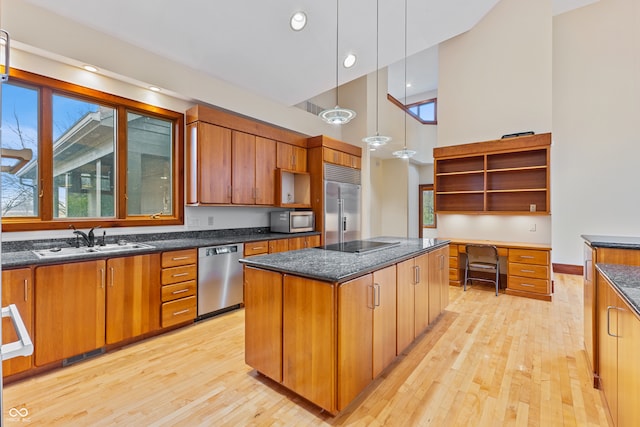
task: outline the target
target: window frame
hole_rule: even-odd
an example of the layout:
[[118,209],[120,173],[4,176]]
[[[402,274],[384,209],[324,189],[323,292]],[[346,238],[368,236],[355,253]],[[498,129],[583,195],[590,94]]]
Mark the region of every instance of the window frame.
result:
[[[418,121],[423,124],[436,125],[438,124],[437,119],[437,97],[420,101],[405,105],[399,100],[394,97],[390,94],[387,94],[387,99],[395,105],[403,110],[412,117]],[[434,121],[427,121],[423,120],[417,115],[410,111],[410,108],[421,105],[429,104],[427,103],[434,103]]]
[[435,210],[435,205],[434,208],[434,213],[433,211],[434,216],[432,225],[424,225],[423,220],[423,191],[430,191],[434,192],[433,196],[435,201],[435,196],[434,184],[420,184],[419,187],[419,237],[422,238],[423,236],[423,228],[430,228],[434,229],[437,228],[437,214]]
[[[25,71],[11,68],[9,82],[22,84],[39,90],[38,118],[39,123],[38,142],[38,193],[40,198],[38,216],[30,217],[2,217],[2,231],[24,231],[68,228],[72,224],[78,228],[101,226],[105,228],[118,227],[173,225],[184,225],[184,165],[184,114],[100,91]],[[116,204],[114,218],[70,218],[56,219],[53,215],[53,146],[52,99],[54,94],[66,96],[111,107],[116,110],[115,172],[116,182],[114,198]],[[131,112],[170,121],[173,129],[172,156],[172,190],[173,204],[171,213],[159,215],[127,215],[127,112]]]

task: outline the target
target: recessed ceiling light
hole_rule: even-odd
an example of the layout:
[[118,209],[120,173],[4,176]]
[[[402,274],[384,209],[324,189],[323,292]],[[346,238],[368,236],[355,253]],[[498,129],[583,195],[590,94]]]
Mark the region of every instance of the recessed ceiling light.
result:
[[307,21],[307,17],[305,13],[301,11],[299,11],[295,13],[291,16],[290,23],[291,28],[295,31],[301,31],[306,25]]
[[349,53],[345,58],[343,62],[344,67],[346,68],[350,68],[354,66],[356,62],[356,55],[352,53]]
[[162,90],[158,87],[154,86],[149,86],[149,90],[156,92],[160,92]]
[[93,73],[98,72],[98,68],[94,66],[90,65],[84,65],[83,67],[86,71],[93,72]]

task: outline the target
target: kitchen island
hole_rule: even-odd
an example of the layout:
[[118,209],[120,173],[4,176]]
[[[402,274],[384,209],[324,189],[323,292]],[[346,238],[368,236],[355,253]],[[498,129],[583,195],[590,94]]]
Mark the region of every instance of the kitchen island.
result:
[[245,361],[250,366],[332,414],[340,412],[409,346],[438,316],[448,304],[448,240],[381,237],[362,242],[382,242],[382,246],[370,252],[346,252],[316,248],[244,258],[240,261],[245,264]]

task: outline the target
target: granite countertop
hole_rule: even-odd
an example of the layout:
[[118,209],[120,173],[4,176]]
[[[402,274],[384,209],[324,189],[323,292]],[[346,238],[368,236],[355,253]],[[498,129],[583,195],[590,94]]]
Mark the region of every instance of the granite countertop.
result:
[[625,301],[635,310],[636,315],[640,316],[640,266],[633,266],[613,264],[605,264],[597,263],[596,267],[616,288]]
[[347,253],[317,248],[311,248],[294,251],[254,256],[239,260],[245,264],[251,266],[279,272],[294,274],[303,277],[336,283],[340,283],[380,269],[438,248],[448,244],[450,240],[436,239],[409,239],[390,237],[376,237],[368,240],[391,242],[397,242],[401,244],[366,253]]
[[[37,249],[46,249],[54,247],[68,246],[75,239],[56,239],[32,241],[8,242],[2,242],[1,268],[10,268],[34,265],[56,264],[111,257],[126,256],[172,250],[186,249],[265,240],[285,239],[320,234],[319,232],[314,232],[290,234],[269,232],[267,228],[257,228],[253,229],[237,229],[229,230],[181,232],[111,236],[107,235],[106,243],[114,243],[120,240],[150,244],[153,249],[122,252],[117,254],[99,253],[93,252],[71,257],[44,259],[38,257],[31,251]],[[95,238],[100,241],[101,235]]]
[[581,237],[593,247],[611,248],[628,249],[640,249],[640,237],[626,236],[615,236],[593,235],[582,235]]

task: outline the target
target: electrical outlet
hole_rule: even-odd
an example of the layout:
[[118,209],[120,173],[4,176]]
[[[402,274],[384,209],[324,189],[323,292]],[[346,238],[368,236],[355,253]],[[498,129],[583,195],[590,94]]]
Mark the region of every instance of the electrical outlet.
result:
[[532,224],[531,225],[529,231],[532,232],[536,232],[536,224],[534,223]]
[[214,224],[214,217],[212,216],[208,216],[208,226],[213,226]]

